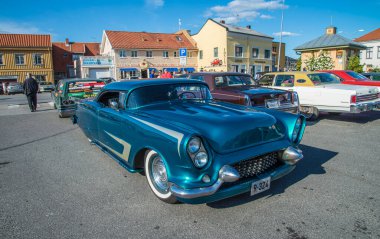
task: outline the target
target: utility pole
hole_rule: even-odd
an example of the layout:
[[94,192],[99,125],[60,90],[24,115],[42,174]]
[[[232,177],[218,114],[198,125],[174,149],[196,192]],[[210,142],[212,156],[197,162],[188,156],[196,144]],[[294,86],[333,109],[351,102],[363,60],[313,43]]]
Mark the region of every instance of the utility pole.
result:
[[278,59],[277,70],[280,71],[280,64],[281,58],[282,42],[282,38],[283,28],[283,24],[284,6],[285,0],[282,1],[282,5],[281,22],[280,37],[279,48]]

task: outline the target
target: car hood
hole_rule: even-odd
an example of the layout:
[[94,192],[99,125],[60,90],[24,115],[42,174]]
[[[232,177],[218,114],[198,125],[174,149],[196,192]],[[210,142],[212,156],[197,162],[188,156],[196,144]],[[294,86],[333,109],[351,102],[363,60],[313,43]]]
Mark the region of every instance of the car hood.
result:
[[180,128],[186,128],[205,139],[217,153],[225,153],[237,150],[262,143],[277,140],[284,137],[285,128],[278,122],[275,117],[266,113],[256,111],[252,109],[246,111],[246,108],[222,103],[208,102],[209,103],[193,102],[187,102],[169,103],[144,107],[139,110],[139,113],[154,120],[159,120],[165,124],[174,125]]
[[284,93],[284,90],[267,88],[263,87],[247,86],[235,87],[237,86],[229,86],[231,87],[227,87],[221,88],[224,90],[234,92],[241,92],[252,95],[261,94],[275,94]]
[[351,90],[356,91],[357,95],[361,95],[372,94],[379,92],[378,91],[375,87],[367,86],[352,85],[342,84],[328,84],[324,85],[320,85],[315,87],[321,88],[336,89],[347,90]]

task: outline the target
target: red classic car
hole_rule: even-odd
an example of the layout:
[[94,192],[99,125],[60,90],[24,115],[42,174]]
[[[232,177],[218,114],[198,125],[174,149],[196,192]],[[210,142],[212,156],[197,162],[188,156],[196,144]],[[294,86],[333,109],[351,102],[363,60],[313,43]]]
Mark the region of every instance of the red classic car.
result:
[[346,71],[342,70],[327,70],[323,72],[328,72],[338,76],[343,84],[356,85],[372,86],[379,87],[380,90],[380,81],[373,81],[362,75],[353,71],[347,70]]

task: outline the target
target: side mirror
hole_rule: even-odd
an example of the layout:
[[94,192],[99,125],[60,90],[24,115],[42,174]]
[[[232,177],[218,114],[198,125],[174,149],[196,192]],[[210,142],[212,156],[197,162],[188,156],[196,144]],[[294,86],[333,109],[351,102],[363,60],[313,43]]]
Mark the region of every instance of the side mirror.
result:
[[119,110],[119,106],[118,102],[114,101],[110,101],[110,108],[111,108],[118,111]]

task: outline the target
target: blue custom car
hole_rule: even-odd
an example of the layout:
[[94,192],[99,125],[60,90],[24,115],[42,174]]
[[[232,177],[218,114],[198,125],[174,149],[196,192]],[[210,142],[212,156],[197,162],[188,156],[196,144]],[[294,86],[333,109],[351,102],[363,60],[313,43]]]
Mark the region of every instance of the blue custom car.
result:
[[130,172],[145,172],[150,188],[158,198],[168,203],[180,201],[188,203],[204,203],[219,200],[249,191],[254,195],[270,188],[270,182],[289,173],[295,168],[295,164],[303,157],[302,153],[297,147],[303,135],[306,121],[303,116],[263,108],[259,110],[244,106],[213,101],[207,84],[199,81],[183,79],[172,79],[170,80],[147,80],[116,82],[105,86],[95,100],[84,100],[78,104],[78,109],[73,119],[92,142],[117,161]]

